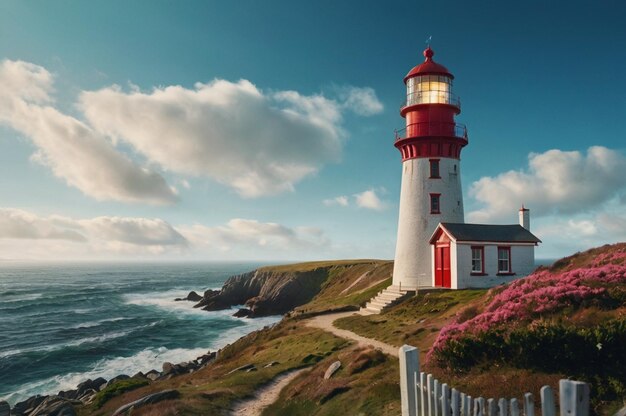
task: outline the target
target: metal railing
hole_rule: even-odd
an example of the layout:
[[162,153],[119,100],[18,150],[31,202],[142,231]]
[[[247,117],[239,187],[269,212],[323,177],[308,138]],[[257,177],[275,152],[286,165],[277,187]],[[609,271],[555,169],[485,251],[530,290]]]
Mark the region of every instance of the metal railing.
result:
[[468,140],[467,129],[465,124],[445,122],[419,122],[410,124],[404,128],[394,130],[396,141],[406,138],[414,137],[431,136],[452,137],[461,138],[467,141]]
[[408,94],[406,99],[401,104],[401,109],[412,105],[423,104],[445,104],[454,106],[460,109],[461,105],[460,98],[456,95],[450,92],[444,91],[421,91]]

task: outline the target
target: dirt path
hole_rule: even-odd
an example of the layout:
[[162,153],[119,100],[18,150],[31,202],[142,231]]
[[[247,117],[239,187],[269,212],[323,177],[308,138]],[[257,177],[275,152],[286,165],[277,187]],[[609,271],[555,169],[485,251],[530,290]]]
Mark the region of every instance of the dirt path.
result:
[[276,401],[282,389],[286,386],[296,377],[307,369],[300,369],[281,374],[281,375],[273,379],[271,382],[257,390],[254,398],[237,403],[230,414],[233,416],[258,416],[262,414],[263,409]]
[[343,312],[317,316],[306,321],[306,325],[324,330],[332,333],[340,337],[353,340],[364,346],[371,346],[382,351],[387,354],[397,357],[399,348],[382,342],[364,337],[347,330],[338,328],[333,325],[333,322],[337,319],[353,315],[356,312]]
[[[282,389],[290,383],[297,376],[307,369],[301,369],[282,374],[274,379],[268,384],[257,390],[254,398],[237,403],[230,414],[233,416],[258,416],[262,413],[263,409],[276,401]],[[340,337],[356,341],[359,345],[368,346],[372,346],[387,354],[397,357],[399,349],[394,346],[358,335],[350,331],[338,328],[333,325],[334,320],[355,314],[357,312],[343,312],[331,314],[320,315],[305,321],[307,326],[318,328],[332,333]]]

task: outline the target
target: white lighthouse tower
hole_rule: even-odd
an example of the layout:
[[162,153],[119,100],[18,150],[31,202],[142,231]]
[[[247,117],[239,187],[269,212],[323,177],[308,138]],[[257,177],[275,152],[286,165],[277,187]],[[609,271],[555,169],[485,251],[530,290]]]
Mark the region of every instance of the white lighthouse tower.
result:
[[402,179],[396,249],[393,276],[393,286],[403,291],[432,286],[432,262],[429,238],[440,222],[464,223],[464,217],[461,181],[460,156],[462,148],[468,144],[466,126],[455,123],[454,117],[460,113],[460,100],[452,91],[453,75],[443,66],[433,61],[434,51],[429,47],[424,51],[425,61],[412,69],[404,79],[407,90],[407,98],[399,113],[406,119],[406,127],[396,133],[395,147],[399,149],[402,159]]

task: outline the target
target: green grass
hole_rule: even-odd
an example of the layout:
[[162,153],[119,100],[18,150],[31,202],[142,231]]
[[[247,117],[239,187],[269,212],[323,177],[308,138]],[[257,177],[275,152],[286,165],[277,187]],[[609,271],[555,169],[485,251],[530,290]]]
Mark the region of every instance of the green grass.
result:
[[416,296],[390,309],[383,314],[362,316],[356,315],[340,319],[335,322],[335,326],[352,331],[360,335],[378,340],[398,347],[406,343],[417,346],[424,352],[429,346],[441,327],[459,312],[467,306],[484,295],[487,290],[456,290],[454,291],[435,291],[424,294],[420,293]]
[[115,382],[111,385],[98,392],[95,397],[93,401],[93,406],[98,409],[100,408],[108,401],[112,398],[120,395],[126,392],[140,388],[149,384],[148,380],[144,380],[131,378],[132,379],[120,380]]

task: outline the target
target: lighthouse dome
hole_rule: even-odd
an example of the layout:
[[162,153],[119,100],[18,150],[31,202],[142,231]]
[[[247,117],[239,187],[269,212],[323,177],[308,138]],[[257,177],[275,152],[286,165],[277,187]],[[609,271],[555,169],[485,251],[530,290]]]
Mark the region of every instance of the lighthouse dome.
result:
[[433,61],[434,52],[429,46],[423,53],[425,61],[411,69],[409,73],[405,76],[404,81],[406,83],[408,79],[418,76],[425,75],[443,75],[449,77],[453,79],[454,77],[448,70],[446,67]]

